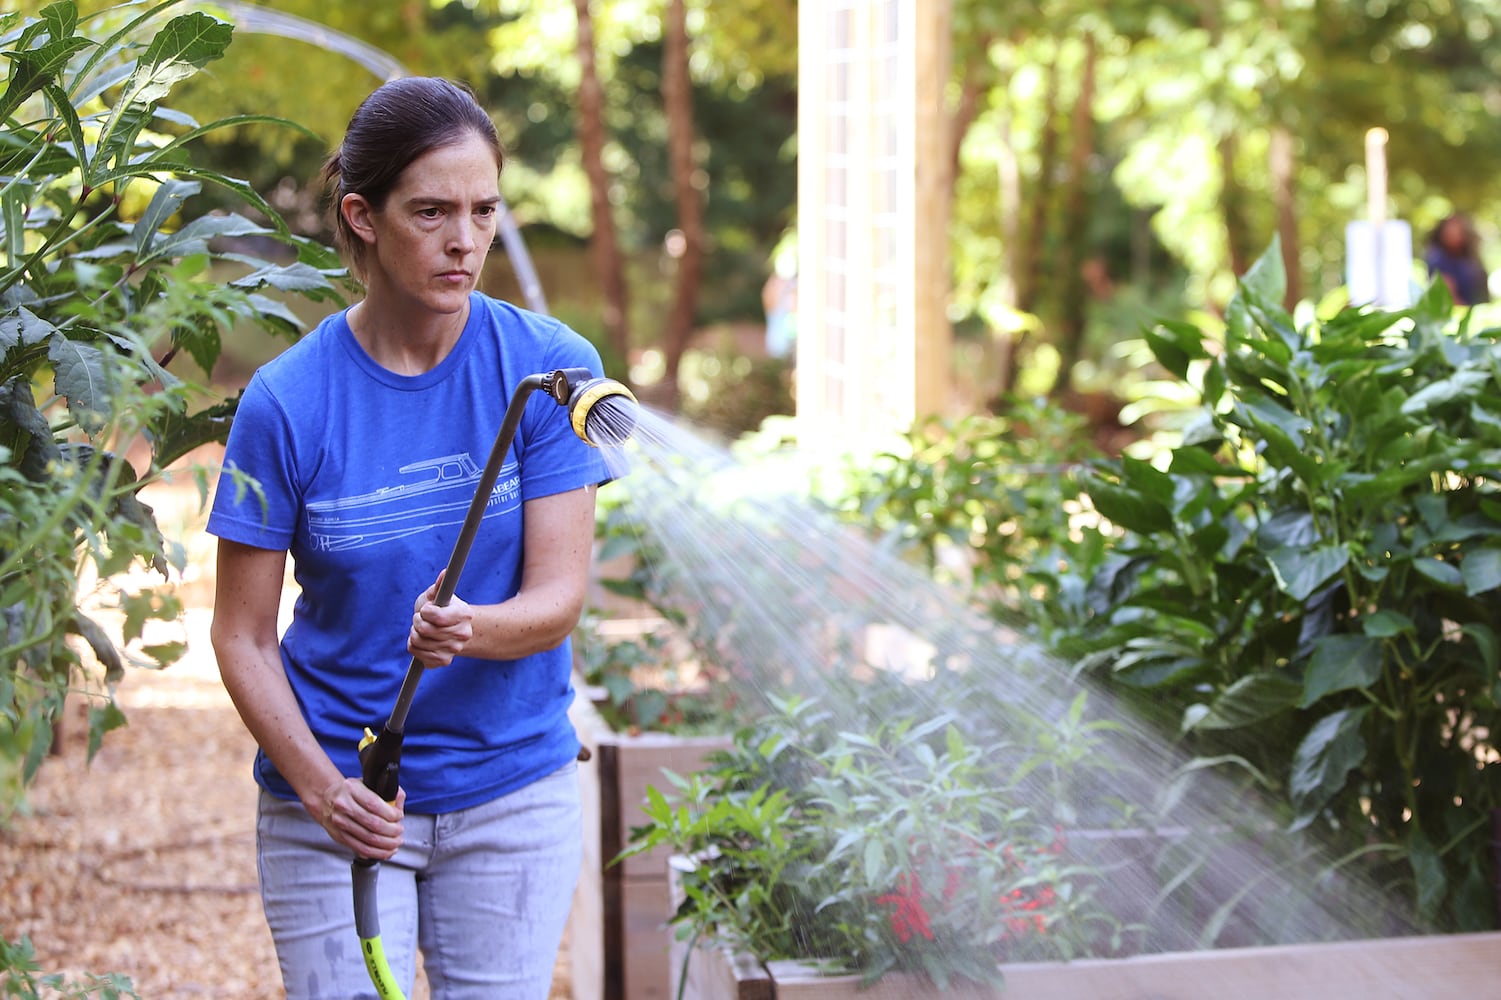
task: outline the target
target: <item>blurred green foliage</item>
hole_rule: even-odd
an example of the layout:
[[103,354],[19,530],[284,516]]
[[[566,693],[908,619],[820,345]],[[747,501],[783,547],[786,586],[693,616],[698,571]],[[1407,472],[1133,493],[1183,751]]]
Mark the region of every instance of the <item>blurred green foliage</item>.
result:
[[[61,0],[29,19],[7,14],[2,24],[10,70],[0,97],[0,242],[0,670],[0,822],[12,812],[43,757],[69,692],[90,697],[90,756],[105,732],[125,722],[112,694],[127,662],[165,666],[183,653],[183,643],[151,634],[148,623],[175,620],[181,608],[166,583],[171,569],[183,570],[183,553],[165,541],[138,490],[195,447],[225,437],[234,403],[206,402],[197,387],[168,370],[181,357],[212,373],[225,332],[241,321],[278,335],[294,335],[302,325],[278,295],[337,298],[333,280],[343,273],[329,250],[291,235],[261,197],[242,180],[190,163],[190,153],[203,137],[245,119],[192,123],[163,103],[176,85],[222,55],[232,36],[228,25],[203,14],[134,5],[81,19],[73,2]],[[204,185],[219,187],[259,210],[267,224],[233,213],[189,216]],[[96,607],[119,613],[118,637],[88,609]],[[162,585],[129,579],[136,566],[161,574]],[[136,469],[125,452],[148,444],[146,468]],[[81,649],[91,649],[98,671],[86,669]]]

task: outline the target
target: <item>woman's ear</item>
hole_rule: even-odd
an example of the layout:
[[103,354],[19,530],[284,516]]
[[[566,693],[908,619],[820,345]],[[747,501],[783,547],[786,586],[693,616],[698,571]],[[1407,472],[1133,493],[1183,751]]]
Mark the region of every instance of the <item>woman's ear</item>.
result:
[[374,244],[376,235],[373,218],[374,209],[363,195],[356,193],[350,193],[343,196],[340,202],[339,209],[345,221],[357,237],[367,244]]

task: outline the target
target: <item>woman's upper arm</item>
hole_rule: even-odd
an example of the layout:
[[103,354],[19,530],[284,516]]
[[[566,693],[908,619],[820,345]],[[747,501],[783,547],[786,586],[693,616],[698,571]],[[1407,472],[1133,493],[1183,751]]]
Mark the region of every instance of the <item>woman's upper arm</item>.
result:
[[211,632],[214,646],[220,657],[221,667],[233,665],[234,656],[225,654],[237,649],[276,647],[277,639],[277,620],[287,555],[285,551],[259,548],[221,539],[218,547],[215,603]]
[[527,501],[524,510],[524,560],[522,590],[543,586],[559,588],[581,607],[587,589],[595,526],[595,487],[590,486]]

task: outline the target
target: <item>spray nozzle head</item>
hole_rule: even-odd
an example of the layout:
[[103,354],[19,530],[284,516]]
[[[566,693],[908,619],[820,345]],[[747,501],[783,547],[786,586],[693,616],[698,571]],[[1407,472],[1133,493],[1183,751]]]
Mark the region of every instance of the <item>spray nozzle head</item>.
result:
[[544,379],[544,389],[561,405],[567,407],[574,432],[587,443],[596,447],[610,447],[622,445],[631,435],[636,425],[638,402],[628,388],[616,380],[595,376],[586,368],[557,369]]

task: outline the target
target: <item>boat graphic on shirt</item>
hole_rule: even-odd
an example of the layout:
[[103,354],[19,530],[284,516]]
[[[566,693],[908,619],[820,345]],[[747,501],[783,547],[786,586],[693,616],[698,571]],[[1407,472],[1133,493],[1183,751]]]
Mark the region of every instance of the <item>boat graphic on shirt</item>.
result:
[[[410,463],[397,470],[402,481],[369,492],[340,499],[313,501],[307,505],[308,526],[313,546],[316,551],[335,552],[367,547],[463,522],[483,471],[467,452]],[[489,498],[484,517],[503,514],[520,506],[520,478],[515,460],[505,463]]]

